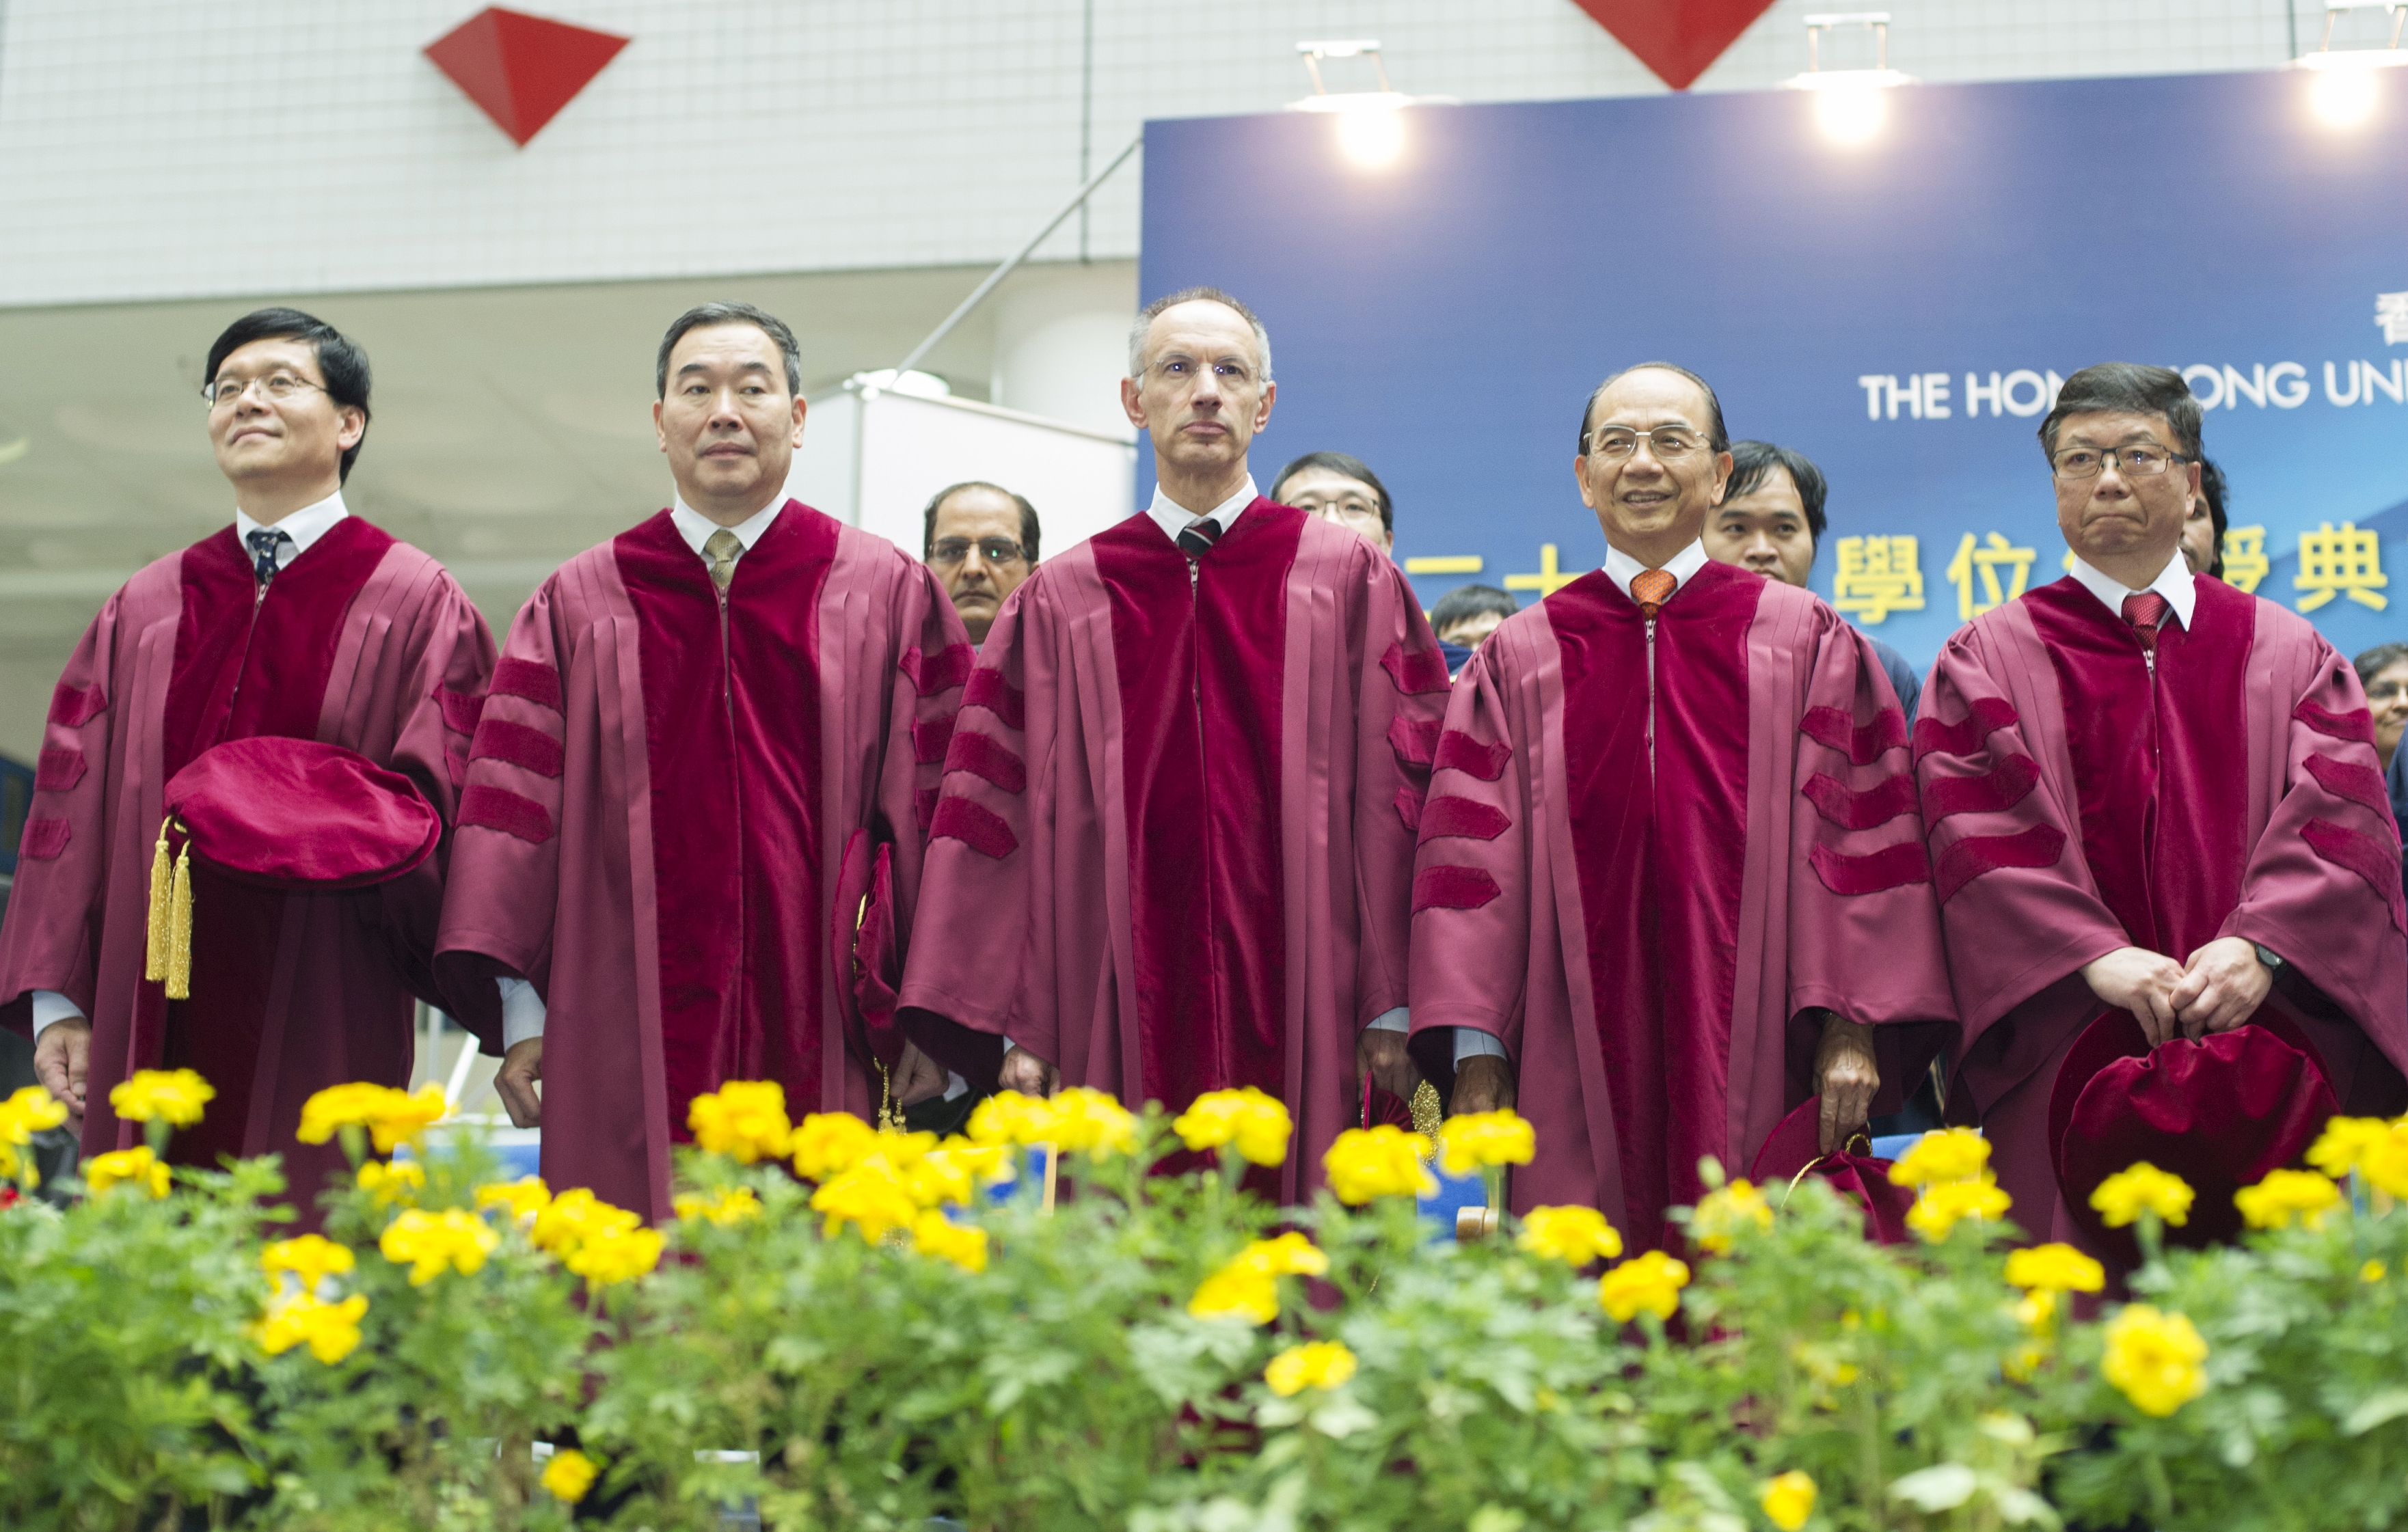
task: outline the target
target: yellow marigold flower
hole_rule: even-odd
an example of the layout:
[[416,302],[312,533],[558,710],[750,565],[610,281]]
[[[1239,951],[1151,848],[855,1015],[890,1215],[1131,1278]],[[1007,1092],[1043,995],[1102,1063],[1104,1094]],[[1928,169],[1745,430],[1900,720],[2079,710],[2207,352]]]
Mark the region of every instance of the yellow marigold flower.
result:
[[689,1104],[688,1124],[697,1146],[707,1153],[729,1156],[745,1165],[786,1155],[792,1132],[781,1085],[774,1081],[730,1081],[714,1093],[698,1094]]
[[1801,1470],[1787,1470],[1765,1483],[1760,1491],[1759,1504],[1766,1516],[1783,1532],[1799,1532],[1812,1513],[1817,1497],[1817,1487],[1814,1481]]
[[379,1206],[414,1203],[416,1194],[424,1188],[425,1177],[423,1166],[414,1161],[387,1162],[370,1159],[363,1162],[356,1174],[356,1183],[361,1190],[370,1193]]
[[1047,1105],[1051,1110],[1050,1140],[1062,1152],[1105,1158],[1133,1153],[1136,1147],[1136,1119],[1109,1094],[1083,1086],[1061,1091]]
[[489,1224],[464,1209],[448,1209],[437,1213],[413,1208],[401,1212],[380,1237],[379,1248],[389,1262],[412,1266],[409,1280],[413,1286],[423,1285],[450,1268],[467,1276],[480,1269],[489,1253],[498,1244],[498,1234]]
[[122,1120],[144,1122],[161,1119],[177,1127],[190,1126],[201,1121],[205,1104],[218,1094],[197,1072],[187,1067],[169,1071],[139,1069],[109,1091],[110,1107]]
[[1543,1206],[1533,1208],[1525,1220],[1517,1243],[1522,1251],[1541,1258],[1558,1260],[1578,1267],[1595,1260],[1617,1258],[1624,1251],[1624,1240],[1598,1210],[1576,1206]]
[[570,1272],[586,1279],[592,1287],[600,1287],[628,1281],[655,1269],[664,1247],[664,1237],[658,1230],[644,1226],[628,1230],[618,1230],[580,1240],[575,1248],[562,1255],[562,1263]]
[[2102,1265],[2068,1243],[2053,1242],[2012,1251],[2005,1263],[2005,1281],[2011,1285],[2032,1291],[2096,1293],[2103,1289],[2104,1273]]
[[2379,1259],[2370,1258],[2359,1267],[2358,1276],[2362,1282],[2370,1284],[2379,1282],[2384,1280],[2387,1269],[2385,1263]]
[[843,1112],[808,1114],[790,1135],[789,1143],[796,1172],[805,1179],[821,1182],[850,1168],[871,1151],[878,1138],[877,1130],[861,1118]]
[[542,1488],[556,1498],[568,1503],[580,1502],[590,1490],[599,1472],[598,1466],[585,1454],[576,1449],[561,1449],[552,1454],[539,1480]]
[[388,1087],[359,1081],[330,1087],[314,1094],[305,1104],[296,1138],[304,1143],[326,1143],[341,1126],[359,1125],[368,1129],[379,1153],[388,1154],[401,1142],[415,1142],[429,1124],[440,1119],[447,1110],[441,1086],[431,1082],[413,1095]]
[[120,1184],[130,1183],[143,1188],[153,1200],[167,1196],[171,1181],[170,1169],[145,1145],[134,1149],[103,1153],[85,1162],[81,1169],[89,1193],[95,1197],[106,1194]]
[[932,1209],[921,1212],[912,1226],[912,1250],[917,1253],[949,1260],[971,1272],[984,1271],[988,1257],[988,1236],[984,1229],[976,1225],[954,1223],[939,1210]]
[[1255,1165],[1275,1166],[1283,1163],[1292,1131],[1292,1118],[1285,1105],[1254,1086],[1202,1094],[1170,1125],[1189,1150],[1200,1152],[1233,1146],[1240,1157]]
[[1323,1159],[1330,1188],[1345,1204],[1359,1206],[1381,1196],[1416,1196],[1435,1194],[1439,1187],[1424,1161],[1433,1149],[1428,1138],[1385,1124],[1368,1129],[1348,1129],[1340,1133]]
[[0,1142],[22,1147],[29,1144],[34,1133],[60,1126],[68,1116],[66,1105],[58,1100],[42,1085],[20,1087],[0,1104]]
[[969,1138],[978,1143],[1032,1145],[1047,1142],[1052,1118],[1044,1099],[1011,1091],[999,1091],[982,1101],[973,1110],[966,1128]]
[[2090,1206],[2100,1212],[2107,1226],[2119,1227],[2133,1224],[2143,1210],[2151,1211],[2170,1225],[2185,1224],[2195,1193],[2182,1179],[2141,1161],[2101,1182],[2090,1196]]
[[550,1204],[551,1196],[548,1187],[540,1177],[531,1175],[513,1181],[486,1183],[476,1188],[475,1204],[480,1210],[494,1207],[508,1207],[513,1220],[523,1224],[531,1222]]
[[1465,1176],[1476,1169],[1531,1163],[1536,1150],[1533,1125],[1509,1108],[1491,1111],[1459,1114],[1443,1120],[1440,1134],[1442,1167],[1449,1176]]
[[321,1282],[327,1278],[354,1269],[355,1256],[351,1249],[315,1234],[308,1234],[267,1244],[261,1252],[261,1267],[269,1282],[276,1283],[284,1272],[297,1277],[301,1294],[315,1294]]
[[1732,1248],[1736,1232],[1749,1223],[1768,1231],[1774,1223],[1773,1210],[1759,1190],[1742,1179],[1704,1196],[1696,1207],[1690,1227],[1691,1236],[1702,1249],[1716,1254],[1727,1254]]
[[1598,1297],[1602,1309],[1618,1323],[1627,1323],[1644,1309],[1663,1319],[1670,1319],[1678,1309],[1680,1291],[1690,1281],[1688,1266],[1660,1251],[1650,1251],[1608,1270],[1599,1281]]
[[2396,1198],[2408,1198],[2408,1119],[2391,1125],[2388,1131],[2367,1148],[2360,1168],[2366,1180],[2377,1189]]
[[1332,1340],[1303,1343],[1290,1347],[1272,1359],[1265,1370],[1265,1382],[1280,1397],[1290,1397],[1308,1388],[1327,1391],[1340,1387],[1357,1372],[1357,1357],[1342,1342]]
[[2344,1205],[2340,1191],[2332,1181],[2319,1172],[2279,1169],[2272,1171],[2258,1185],[2243,1188],[2234,1195],[2234,1202],[2251,1228],[2274,1229],[2287,1228],[2296,1216],[2309,1228],[2320,1228],[2328,1216]]
[[1291,1231],[1268,1240],[1253,1240],[1238,1258],[1254,1263],[1274,1275],[1322,1276],[1328,1271],[1328,1258],[1302,1234]]
[[959,1135],[949,1138],[925,1154],[914,1168],[915,1178],[925,1167],[925,1174],[940,1181],[950,1190],[957,1185],[961,1190],[942,1200],[968,1203],[978,1188],[1005,1184],[1017,1178],[1016,1157],[1012,1146],[1006,1144],[980,1144]]
[[2163,1313],[2149,1304],[2126,1307],[2107,1326],[2102,1375],[2147,1415],[2167,1417],[2206,1389],[2204,1367],[2209,1348],[2186,1315]]
[[1979,1132],[1966,1127],[1926,1133],[1887,1172],[1894,1184],[1920,1187],[1942,1182],[1976,1180],[1985,1173],[1992,1148]]
[[750,1186],[737,1186],[725,1190],[714,1196],[696,1193],[679,1194],[672,1199],[676,1217],[684,1222],[706,1221],[724,1226],[759,1216],[763,1210],[756,1194]]
[[600,1201],[589,1188],[572,1188],[556,1196],[538,1212],[531,1235],[532,1242],[564,1260],[588,1240],[606,1239],[634,1229],[643,1222],[638,1213]]
[[2368,1152],[2391,1134],[2391,1124],[2380,1119],[2337,1116],[2330,1118],[2306,1156],[2310,1165],[2338,1181],[2361,1167]]
[[849,1223],[856,1226],[864,1241],[875,1246],[893,1231],[910,1228],[922,1209],[904,1176],[882,1158],[873,1157],[826,1181],[813,1195],[810,1207],[825,1215],[824,1237],[834,1239]]
[[1928,1241],[1937,1242],[1946,1239],[1959,1221],[1969,1218],[1990,1220],[2003,1216],[2011,1205],[2011,1196],[1985,1175],[1981,1181],[1944,1181],[1926,1186],[1907,1217],[1907,1224]]
[[2034,1288],[2024,1295],[2014,1305],[2015,1317],[2029,1330],[2038,1335],[2046,1335],[2053,1327],[2057,1291],[2046,1288]]
[[441,1085],[430,1082],[412,1095],[396,1090],[389,1091],[375,1114],[366,1123],[378,1153],[390,1155],[398,1144],[418,1142],[426,1127],[442,1119],[449,1110]]
[[1328,1271],[1327,1256],[1300,1233],[1289,1232],[1271,1239],[1253,1241],[1198,1287],[1188,1307],[1190,1314],[1201,1318],[1242,1316],[1257,1324],[1271,1324],[1278,1316],[1277,1277],[1288,1275],[1321,1276]]
[[273,1306],[251,1333],[267,1353],[274,1356],[305,1343],[321,1363],[330,1366],[340,1361],[358,1346],[361,1337],[359,1323],[369,1306],[366,1296],[355,1294],[335,1304],[324,1303],[305,1292]]

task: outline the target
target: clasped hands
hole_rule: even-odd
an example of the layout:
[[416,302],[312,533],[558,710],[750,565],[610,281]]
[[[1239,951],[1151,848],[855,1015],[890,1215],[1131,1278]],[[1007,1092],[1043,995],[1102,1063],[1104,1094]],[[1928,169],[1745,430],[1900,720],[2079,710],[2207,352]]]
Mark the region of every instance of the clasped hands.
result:
[[2260,960],[2254,943],[2235,936],[2206,942],[2181,964],[2163,954],[2128,945],[2086,964],[2080,973],[2096,997],[2103,1004],[2128,1011],[2141,1025],[2152,1049],[2180,1034],[2195,1041],[2209,1034],[2229,1030],[2244,1023],[2265,1000],[2272,985],[2272,973]]

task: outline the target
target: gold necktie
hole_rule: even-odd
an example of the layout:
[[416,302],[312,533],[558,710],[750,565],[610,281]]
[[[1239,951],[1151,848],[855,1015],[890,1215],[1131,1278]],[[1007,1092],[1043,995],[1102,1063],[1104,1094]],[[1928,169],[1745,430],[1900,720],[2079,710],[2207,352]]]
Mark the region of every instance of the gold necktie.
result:
[[1643,570],[1632,577],[1629,593],[1637,603],[1643,617],[1649,620],[1655,619],[1661,606],[1674,591],[1677,579],[1668,571],[1657,569]]
[[724,593],[731,585],[735,563],[743,550],[740,540],[733,531],[724,528],[713,532],[706,542],[703,551],[708,560],[710,579],[719,591]]

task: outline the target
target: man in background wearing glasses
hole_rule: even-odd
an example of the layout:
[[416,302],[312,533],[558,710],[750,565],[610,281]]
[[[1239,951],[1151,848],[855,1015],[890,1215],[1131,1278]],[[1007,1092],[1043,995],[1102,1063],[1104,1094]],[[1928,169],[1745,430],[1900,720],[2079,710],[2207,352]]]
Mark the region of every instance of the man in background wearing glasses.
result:
[[2403,938],[2397,837],[2376,762],[2373,723],[2354,669],[2300,617],[2186,566],[2179,540],[2200,487],[2201,409],[2178,374],[2160,367],[2111,362],[2073,374],[2041,427],[2061,529],[2075,556],[2070,575],[1978,618],[1942,649],[1916,730],[1918,773],[1966,1046],[1956,1083],[1982,1122],[2015,1219],[2034,1238],[2090,1239],[2053,1162],[2070,1130],[2052,1124],[2052,1102],[2070,1054],[2101,1067],[2100,1049],[2075,1041],[2095,1024],[2121,1030],[2128,1045],[2105,1051],[2139,1056],[2177,1037],[2194,1040],[2284,1015],[2344,1110],[2390,1115],[2408,1104],[2399,1069],[2408,1065],[2408,938]]
[[924,559],[932,566],[964,624],[973,647],[982,645],[1004,601],[1027,579],[1039,557],[1040,530],[1037,511],[1025,497],[986,481],[965,481],[940,490],[928,503],[924,521]]
[[[1610,548],[1606,566],[1503,622],[1456,680],[1420,830],[1412,946],[1413,1047],[1426,1070],[1454,1079],[1453,1111],[1513,1105],[1536,1125],[1537,1159],[1512,1178],[1514,1210],[1564,1202],[1598,1208],[1638,1250],[1676,1239],[1664,1214],[1699,1196],[1701,1156],[1743,1176],[1785,1115],[1813,1112],[1825,1153],[1839,1149],[1915,1080],[1954,1026],[1900,708],[1868,642],[1812,593],[1707,557],[1700,536],[1733,468],[1721,410],[1711,387],[1685,368],[1649,363],[1612,376],[1590,395],[1574,473]],[[1485,1034],[1505,1054],[1478,1056],[1462,1039]]]
[[[56,687],[0,954],[0,1020],[35,1030],[41,1081],[83,1119],[83,1148],[92,1154],[140,1143],[139,1125],[117,1121],[108,1095],[135,1068],[192,1067],[216,1088],[201,1124],[176,1134],[169,1158],[214,1168],[220,1153],[283,1153],[297,1203],[311,1208],[340,1149],[294,1143],[303,1101],[320,1088],[351,1080],[406,1086],[413,1066],[412,993],[442,1004],[426,981],[441,898],[440,857],[390,882],[347,893],[237,882],[200,861],[193,864],[190,997],[173,999],[145,974],[150,871],[168,780],[214,745],[273,736],[341,747],[403,777],[449,824],[494,652],[480,613],[435,560],[348,511],[342,489],[368,430],[370,371],[365,351],[332,326],[298,310],[269,308],[235,321],[209,349],[202,392],[208,437],[236,502],[233,523],[139,571],[103,606]],[[377,809],[354,798],[335,814]]]

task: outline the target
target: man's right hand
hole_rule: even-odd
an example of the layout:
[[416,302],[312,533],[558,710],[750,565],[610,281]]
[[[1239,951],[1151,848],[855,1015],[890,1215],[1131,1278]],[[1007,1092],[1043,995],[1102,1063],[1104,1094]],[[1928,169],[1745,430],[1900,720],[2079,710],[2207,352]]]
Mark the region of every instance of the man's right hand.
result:
[[1450,1102],[1451,1115],[1510,1109],[1516,1103],[1515,1086],[1505,1058],[1484,1054],[1461,1060],[1456,1064],[1455,1087]]
[[2135,947],[2124,947],[2092,961],[2079,970],[2094,995],[2103,1004],[2129,1011],[2141,1025],[2152,1049],[2178,1034],[2178,1011],[2172,995],[2185,975],[2182,966],[2166,955]]
[[88,1018],[69,1017],[53,1023],[43,1030],[36,1044],[34,1061],[37,1081],[69,1109],[71,1116],[79,1122],[86,1109],[86,1086],[92,1033]]
[[1058,1071],[1054,1066],[1015,1044],[1008,1050],[1002,1061],[998,1081],[998,1088],[1039,1097],[1051,1096],[1058,1082]]
[[539,1036],[523,1038],[508,1049],[494,1081],[494,1088],[515,1126],[522,1128],[538,1128],[541,1124],[542,1106],[538,1085],[542,1074],[543,1038]]

